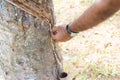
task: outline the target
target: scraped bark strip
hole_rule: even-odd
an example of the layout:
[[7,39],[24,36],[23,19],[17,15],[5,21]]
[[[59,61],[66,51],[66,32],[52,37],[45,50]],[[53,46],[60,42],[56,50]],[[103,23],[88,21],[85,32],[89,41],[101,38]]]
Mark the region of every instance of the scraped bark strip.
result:
[[53,21],[51,17],[52,16],[49,16],[47,12],[41,7],[36,5],[38,3],[32,2],[34,1],[20,0],[21,1],[17,0],[5,0],[8,2],[19,8],[24,11],[38,18],[39,19],[47,19],[49,23],[51,23],[53,26],[53,22],[51,21]]

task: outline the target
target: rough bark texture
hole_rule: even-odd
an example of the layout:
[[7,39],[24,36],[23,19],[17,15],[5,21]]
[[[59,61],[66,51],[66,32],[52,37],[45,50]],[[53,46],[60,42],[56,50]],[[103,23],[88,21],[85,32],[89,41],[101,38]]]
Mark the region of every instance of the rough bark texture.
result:
[[[0,80],[57,80],[57,71],[58,71],[56,66],[57,66],[55,58],[53,54],[53,51],[51,43],[49,30],[50,28],[50,23],[45,19],[41,17],[41,19],[39,19],[14,6],[4,0],[0,0]],[[27,1],[33,1],[34,4],[38,6],[39,4],[39,9],[43,9],[42,10],[47,12],[48,16],[51,18],[53,17],[52,10],[53,12],[53,7],[52,0],[29,0]]]

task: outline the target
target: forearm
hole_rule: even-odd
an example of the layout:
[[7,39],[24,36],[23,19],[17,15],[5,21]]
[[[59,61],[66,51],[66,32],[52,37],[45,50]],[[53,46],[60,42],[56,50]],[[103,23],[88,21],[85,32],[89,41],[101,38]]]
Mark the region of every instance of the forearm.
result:
[[85,10],[85,13],[76,20],[71,23],[70,28],[72,31],[79,32],[93,27],[103,21],[110,17],[112,15],[120,9],[120,0],[99,0],[99,2],[97,2],[90,7],[86,12]]

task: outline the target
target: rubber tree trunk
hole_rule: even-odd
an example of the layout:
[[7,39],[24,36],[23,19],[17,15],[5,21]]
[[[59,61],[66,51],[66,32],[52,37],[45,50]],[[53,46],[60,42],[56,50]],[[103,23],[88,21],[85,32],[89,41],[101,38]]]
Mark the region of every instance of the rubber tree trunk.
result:
[[[24,11],[9,3],[5,0],[0,0],[0,80],[58,80],[57,78],[58,68],[56,67],[57,65],[55,58],[55,57],[53,54],[53,50],[50,37],[50,24],[44,17],[40,19],[37,18]],[[53,17],[53,7],[52,0],[29,0],[34,3],[32,4],[39,5],[40,9],[43,9],[40,11],[46,11],[46,15],[50,18]]]

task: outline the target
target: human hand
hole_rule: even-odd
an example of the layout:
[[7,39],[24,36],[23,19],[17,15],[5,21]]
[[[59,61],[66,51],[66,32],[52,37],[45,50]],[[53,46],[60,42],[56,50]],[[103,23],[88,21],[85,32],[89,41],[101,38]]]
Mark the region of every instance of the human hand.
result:
[[66,29],[66,25],[58,25],[60,26],[55,26],[52,28],[52,32],[51,35],[53,40],[60,42],[64,42],[69,40],[73,37],[69,36],[71,35],[67,33]]

